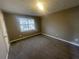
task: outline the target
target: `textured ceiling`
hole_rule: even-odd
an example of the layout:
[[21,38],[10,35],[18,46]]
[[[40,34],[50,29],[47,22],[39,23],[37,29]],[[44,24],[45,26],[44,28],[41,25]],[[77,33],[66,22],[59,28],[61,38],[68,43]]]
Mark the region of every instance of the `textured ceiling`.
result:
[[65,9],[77,6],[79,5],[79,0],[41,0],[43,3],[45,10],[44,12],[43,12],[39,10],[38,9],[36,6],[37,0],[0,0],[0,9],[1,9],[7,12],[16,13],[30,15],[40,15],[47,14],[53,12],[55,12]]

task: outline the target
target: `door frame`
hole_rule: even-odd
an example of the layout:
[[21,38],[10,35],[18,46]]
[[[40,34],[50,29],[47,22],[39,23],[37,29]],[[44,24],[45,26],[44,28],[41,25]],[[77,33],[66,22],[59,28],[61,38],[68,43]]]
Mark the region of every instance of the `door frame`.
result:
[[6,48],[7,53],[6,58],[7,59],[8,59],[9,48],[10,46],[9,40],[6,27],[3,14],[1,10],[0,11],[0,20],[2,32],[2,37],[3,37]]

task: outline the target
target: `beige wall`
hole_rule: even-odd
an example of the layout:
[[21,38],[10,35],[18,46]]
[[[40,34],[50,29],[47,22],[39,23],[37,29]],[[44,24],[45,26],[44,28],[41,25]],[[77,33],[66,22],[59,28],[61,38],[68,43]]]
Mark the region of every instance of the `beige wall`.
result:
[[[78,38],[79,39],[79,7],[75,7],[75,8],[67,9],[67,10],[63,10],[64,11],[56,12],[56,13],[51,13],[51,14],[49,14],[42,17],[42,32],[46,34],[49,34],[49,35],[55,36],[55,37],[62,38],[63,39],[72,41],[71,40],[74,40],[75,38]],[[74,37],[76,37],[74,38]]]
[[40,20],[41,22],[40,17],[29,16],[32,17],[35,19],[36,24],[36,28],[37,30],[36,31],[26,32],[20,32],[19,26],[16,18],[17,16],[26,17],[28,17],[24,15],[12,14],[8,13],[4,13],[5,21],[7,29],[7,30],[9,37],[10,41],[20,38],[31,35],[38,33],[40,33]]

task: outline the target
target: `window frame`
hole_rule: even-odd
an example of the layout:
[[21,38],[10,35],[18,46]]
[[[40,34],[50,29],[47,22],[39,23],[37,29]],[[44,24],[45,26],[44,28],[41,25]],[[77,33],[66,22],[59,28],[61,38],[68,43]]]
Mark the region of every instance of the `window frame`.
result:
[[[36,23],[34,18],[30,17],[17,17],[18,25],[20,32],[27,32],[36,31]],[[28,30],[22,30],[20,26],[21,25],[19,20],[22,18],[25,18],[29,23],[29,20],[33,20],[34,22],[34,29],[30,29],[29,31],[29,26],[33,24],[26,23],[28,24]],[[24,25],[23,23],[22,25]],[[26,25],[26,24],[25,23],[25,25]]]

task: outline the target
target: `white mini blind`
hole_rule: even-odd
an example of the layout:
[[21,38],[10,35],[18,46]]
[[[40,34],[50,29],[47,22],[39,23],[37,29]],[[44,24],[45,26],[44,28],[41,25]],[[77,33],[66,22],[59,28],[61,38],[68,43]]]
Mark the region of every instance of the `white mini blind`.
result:
[[35,20],[33,18],[29,18],[19,17],[18,20],[21,33],[22,32],[31,31],[36,29],[35,26]]

